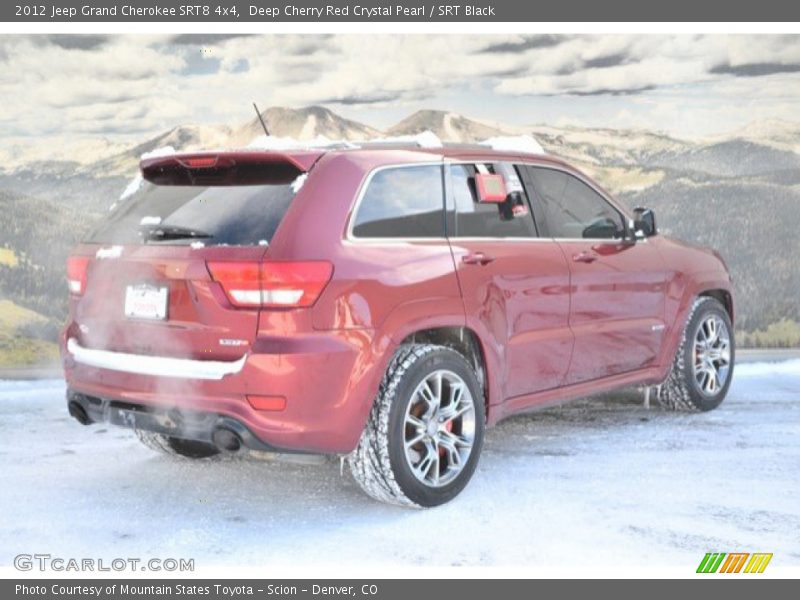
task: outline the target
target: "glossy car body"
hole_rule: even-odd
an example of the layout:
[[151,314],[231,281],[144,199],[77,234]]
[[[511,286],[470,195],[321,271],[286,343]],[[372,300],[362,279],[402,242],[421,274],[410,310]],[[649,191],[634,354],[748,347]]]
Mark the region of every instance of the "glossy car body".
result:
[[[161,409],[161,426],[170,409],[212,415],[242,434],[246,445],[280,450],[346,454],[355,448],[389,361],[400,345],[416,336],[445,331],[474,339],[478,349],[475,359],[485,390],[488,425],[515,413],[625,385],[658,383],[667,376],[693,299],[704,294],[719,298],[733,317],[733,291],[725,265],[714,251],[692,247],[661,235],[638,239],[557,239],[540,230],[538,238],[459,237],[375,239],[353,236],[352,221],[371,179],[383,169],[408,166],[498,163],[535,166],[566,172],[588,184],[627,218],[632,215],[585,175],[556,158],[473,147],[417,148],[364,148],[359,149],[247,154],[247,160],[285,162],[308,175],[267,246],[215,247],[83,244],[73,254],[90,260],[85,294],[71,296],[69,321],[62,335],[62,350],[70,400],[80,402],[90,421],[107,420],[113,407],[136,411]],[[286,309],[233,308],[206,263],[216,261],[328,261],[334,274],[312,307]],[[155,322],[121,318],[124,288],[141,281],[155,281],[169,290],[168,320]],[[450,170],[443,170],[446,208],[452,207]],[[187,437],[208,440],[204,431]]]

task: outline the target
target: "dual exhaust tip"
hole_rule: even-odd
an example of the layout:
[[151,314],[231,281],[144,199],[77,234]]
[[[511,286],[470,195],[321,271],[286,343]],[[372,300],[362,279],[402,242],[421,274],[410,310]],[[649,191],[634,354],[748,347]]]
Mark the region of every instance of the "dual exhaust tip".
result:
[[93,422],[82,405],[78,401],[73,400],[68,403],[68,410],[69,414],[82,425],[89,425]]
[[[244,449],[245,445],[243,440],[240,434],[223,425],[217,427],[212,434],[212,444],[221,452],[227,454],[235,454]],[[68,414],[82,425],[91,425],[94,421],[88,416],[87,412],[80,402],[73,400],[68,403]]]

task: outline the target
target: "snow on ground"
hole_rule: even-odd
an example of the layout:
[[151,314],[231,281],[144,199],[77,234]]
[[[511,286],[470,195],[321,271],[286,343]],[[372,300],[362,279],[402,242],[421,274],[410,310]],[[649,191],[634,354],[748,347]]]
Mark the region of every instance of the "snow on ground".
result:
[[426,511],[383,506],[362,495],[336,460],[300,464],[261,459],[228,459],[193,462],[158,456],[140,445],[129,431],[104,426],[82,427],[66,416],[63,381],[0,381],[0,464],[0,566],[10,566],[13,556],[23,551],[82,557],[194,557],[198,568],[220,565],[305,565],[320,564],[578,566],[667,564],[693,570],[706,551],[763,551],[776,553],[772,565],[798,565],[800,555],[800,360],[739,365],[727,402],[715,412],[687,415],[643,408],[638,394],[621,392],[505,421],[489,432],[479,470],[463,494],[449,505]]

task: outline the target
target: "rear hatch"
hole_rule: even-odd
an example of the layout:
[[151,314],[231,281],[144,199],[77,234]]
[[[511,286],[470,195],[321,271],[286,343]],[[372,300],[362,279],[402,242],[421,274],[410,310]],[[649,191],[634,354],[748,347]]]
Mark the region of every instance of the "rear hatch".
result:
[[[145,161],[142,165],[143,181],[135,193],[121,201],[104,222],[94,230],[68,263],[74,321],[68,334],[84,347],[136,354],[214,360],[235,360],[245,354],[256,338],[260,311],[266,306],[262,289],[269,242],[280,224],[313,161],[313,156],[292,157],[280,154],[253,153],[241,154],[174,156]],[[287,299],[298,300],[296,293]]]

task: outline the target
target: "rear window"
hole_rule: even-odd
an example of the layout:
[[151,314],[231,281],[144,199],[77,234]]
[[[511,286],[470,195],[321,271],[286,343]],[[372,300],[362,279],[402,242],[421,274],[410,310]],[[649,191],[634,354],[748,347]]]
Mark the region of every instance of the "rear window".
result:
[[442,170],[441,166],[413,166],[407,167],[386,168],[375,173],[371,180],[355,215],[352,232],[355,237],[364,238],[435,238],[444,236],[444,204]]
[[[132,244],[145,243],[141,232],[157,227],[172,231],[172,235],[161,239],[149,238],[146,243],[178,245],[200,241],[207,245],[256,245],[270,242],[295,194],[292,184],[266,185],[199,186],[195,185],[160,185],[144,182],[137,193],[122,201],[106,220],[90,234],[88,242],[104,244]],[[180,236],[183,230],[203,235]]]

